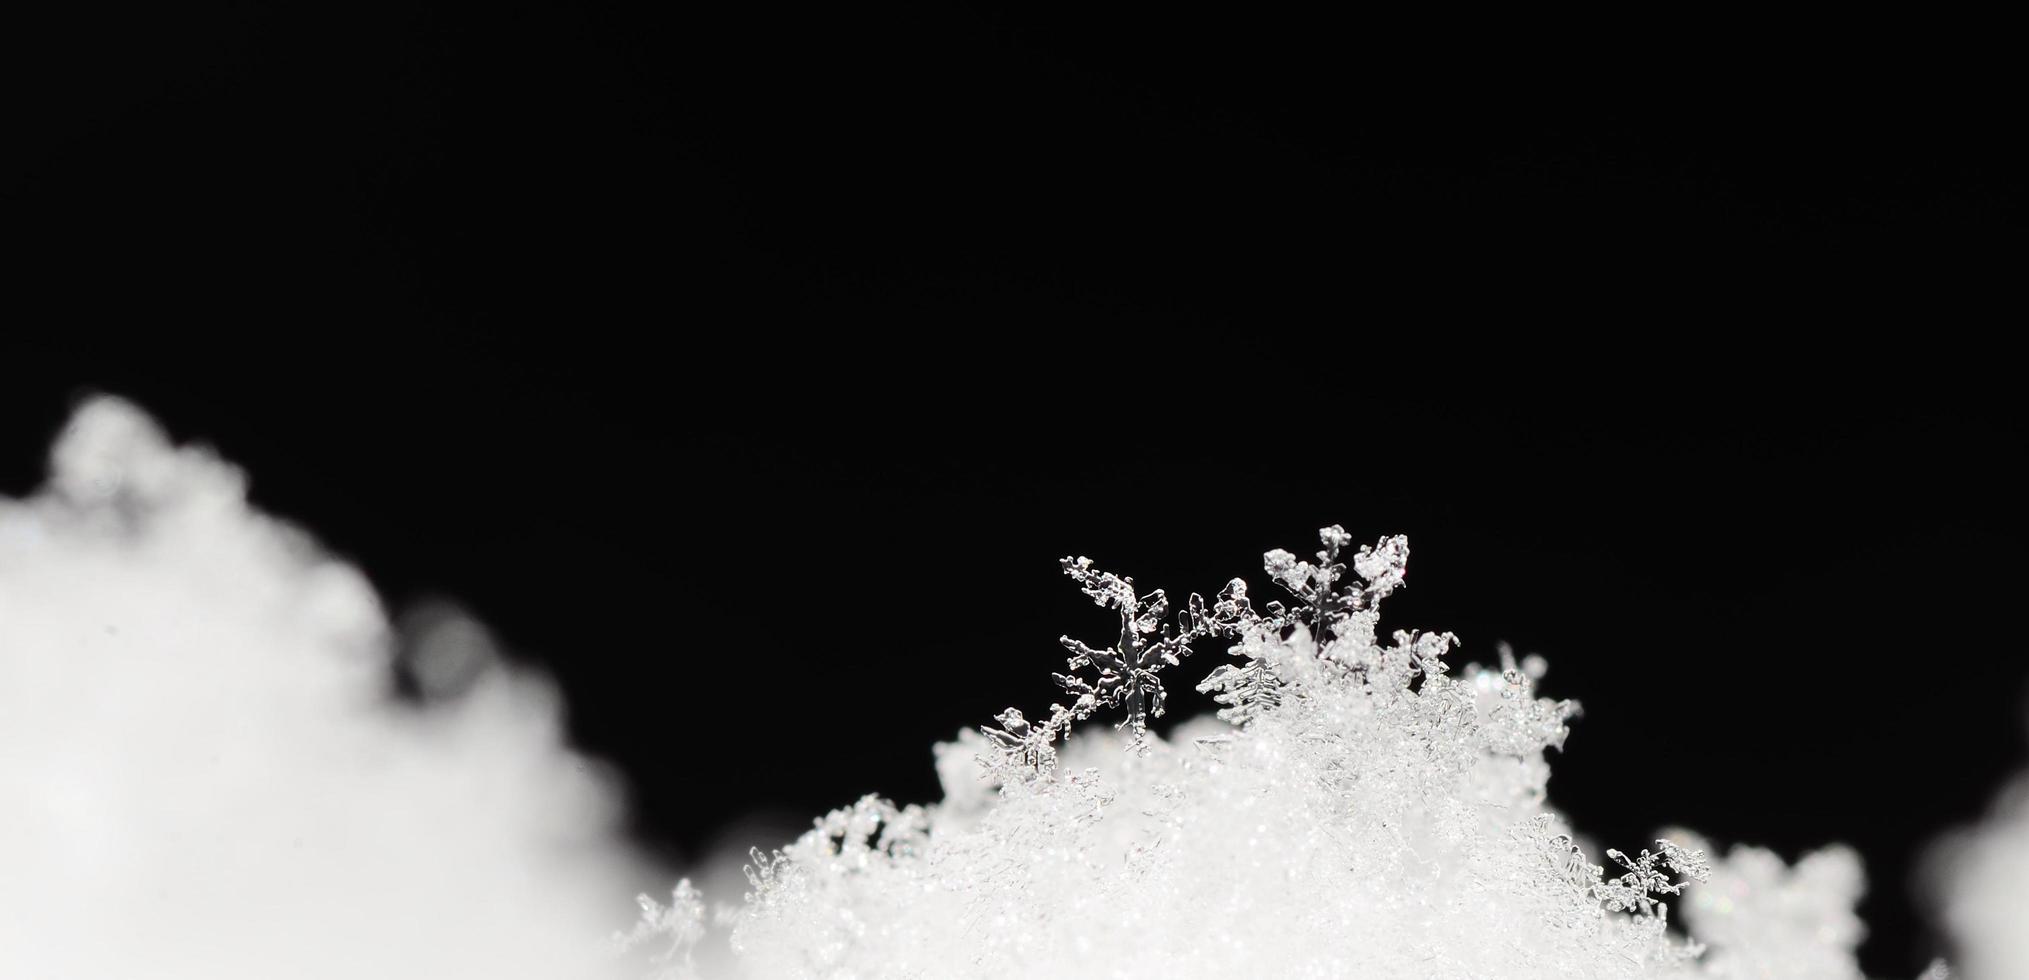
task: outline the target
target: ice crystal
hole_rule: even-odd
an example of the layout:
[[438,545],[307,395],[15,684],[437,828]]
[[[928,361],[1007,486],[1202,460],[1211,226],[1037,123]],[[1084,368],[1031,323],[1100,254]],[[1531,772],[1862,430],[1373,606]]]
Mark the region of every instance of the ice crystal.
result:
[[[1765,851],[1741,850],[1714,865],[1697,842],[1671,836],[1633,854],[1608,849],[1609,874],[1546,804],[1547,750],[1562,748],[1576,703],[1537,696],[1545,662],[1500,648],[1498,666],[1453,669],[1445,659],[1458,642],[1449,632],[1379,631],[1379,603],[1406,582],[1407,540],[1388,537],[1349,553],[1350,535],[1336,526],[1323,529],[1314,562],[1279,549],[1264,555],[1265,574],[1290,597],[1255,609],[1244,581],[1233,580],[1209,603],[1194,594],[1172,622],[1165,596],[1076,557],[1062,567],[1093,602],[1119,614],[1119,638],[1103,649],[1065,637],[1070,663],[1057,682],[1073,699],[1035,720],[1010,707],[990,726],[937,749],[946,802],[916,811],[869,799],[822,819],[808,835],[751,868],[754,891],[731,936],[752,977],[1272,976],[1303,978],[1470,978],[1851,977],[1857,868],[1843,851],[1809,857],[1792,872]],[[1146,727],[1166,707],[1161,673],[1213,638],[1233,656],[1198,684],[1222,705],[1217,718],[1188,721],[1164,740]],[[1721,891],[1689,916],[1693,939],[1672,933],[1668,908],[1710,877]],[[1122,713],[1111,730],[1072,729],[1107,709]]]

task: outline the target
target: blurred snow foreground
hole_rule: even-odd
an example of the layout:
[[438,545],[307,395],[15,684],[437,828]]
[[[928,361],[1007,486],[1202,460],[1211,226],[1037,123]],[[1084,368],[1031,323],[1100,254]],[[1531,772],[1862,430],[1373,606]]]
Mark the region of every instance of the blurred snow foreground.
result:
[[[553,689],[500,668],[478,676],[463,697],[422,712],[388,698],[392,631],[366,581],[294,530],[249,510],[240,474],[203,451],[177,450],[130,404],[97,399],[77,412],[54,452],[49,486],[28,501],[0,500],[0,977],[39,980],[154,978],[552,978],[592,976],[610,960],[600,942],[624,917],[644,863],[619,842],[617,792],[563,746]],[[457,651],[460,631],[439,629]]]
[[[1065,637],[1064,701],[1032,718],[1015,709],[935,750],[946,799],[904,808],[871,797],[828,815],[784,850],[754,857],[747,900],[707,921],[705,897],[682,881],[667,905],[643,897],[636,929],[601,945],[635,876],[653,872],[616,834],[617,792],[561,744],[551,688],[503,669],[480,670],[462,695],[418,712],[387,699],[391,629],[363,579],[292,530],[248,510],[238,473],[201,451],[175,448],[132,406],[104,398],[83,407],[57,446],[49,488],[0,511],[0,977],[383,977],[574,978],[641,974],[627,947],[658,977],[845,978],[1081,977],[1488,978],[1857,978],[1859,862],[1847,849],[1820,850],[1791,866],[1767,851],[1741,847],[1716,860],[1686,834],[1593,858],[1545,801],[1546,749],[1561,746],[1576,705],[1537,697],[1541,659],[1449,667],[1450,634],[1376,631],[1379,603],[1403,584],[1409,548],[1399,536],[1356,548],[1341,528],[1324,528],[1315,562],[1270,551],[1264,569],[1286,598],[1257,608],[1244,581],[1179,604],[1075,558],[1063,570],[1121,625],[1102,647]],[[1953,846],[1940,901],[1973,978],[2029,977],[2029,807],[2007,808]],[[1198,684],[1225,707],[1160,739],[1146,725],[1165,710],[1165,675],[1194,653],[1220,661]],[[443,657],[425,655],[419,679],[469,677],[469,628]],[[730,935],[731,959],[704,955],[712,931]]]

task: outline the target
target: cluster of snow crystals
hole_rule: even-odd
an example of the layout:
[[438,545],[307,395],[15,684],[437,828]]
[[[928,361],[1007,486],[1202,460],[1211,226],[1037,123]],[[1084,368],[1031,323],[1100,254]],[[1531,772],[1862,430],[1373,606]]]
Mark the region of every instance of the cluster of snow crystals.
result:
[[[746,976],[759,978],[986,977],[1571,978],[1842,978],[1858,976],[1852,952],[1861,932],[1851,910],[1862,884],[1856,860],[1843,849],[1818,853],[1790,870],[1768,852],[1742,848],[1713,866],[1695,846],[1662,840],[1634,854],[1607,851],[1608,871],[1582,850],[1545,800],[1546,749],[1562,747],[1576,704],[1537,697],[1541,658],[1452,671],[1443,659],[1456,640],[1445,633],[1377,633],[1379,602],[1405,581],[1407,541],[1389,537],[1340,561],[1350,537],[1332,526],[1314,562],[1269,551],[1265,571],[1291,598],[1256,610],[1238,579],[1210,603],[1193,594],[1174,626],[1164,621],[1165,599],[1078,558],[1063,565],[1090,597],[1121,615],[1119,640],[1103,651],[1066,638],[1072,673],[1057,676],[1071,700],[1034,723],[1010,708],[995,726],[938,748],[946,802],[919,810],[868,799],[825,818],[798,842],[756,862],[748,906],[730,917]],[[1227,643],[1231,657],[1200,684],[1224,705],[1217,718],[1185,722],[1166,740],[1147,732],[1144,715],[1163,710],[1162,677],[1202,638]],[[1691,940],[1670,932],[1668,901],[1691,901]],[[1113,730],[1071,728],[1107,707],[1126,713]]]

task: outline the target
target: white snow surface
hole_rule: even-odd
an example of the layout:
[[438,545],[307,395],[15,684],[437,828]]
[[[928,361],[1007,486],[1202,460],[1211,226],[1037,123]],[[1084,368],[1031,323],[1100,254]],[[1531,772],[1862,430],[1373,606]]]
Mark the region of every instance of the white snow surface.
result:
[[[1350,536],[1327,527],[1315,564],[1278,549],[1265,562],[1293,609],[1256,614],[1237,580],[1212,603],[1183,603],[1178,635],[1218,638],[1179,663],[1165,596],[1065,559],[1088,597],[1122,614],[1121,641],[1103,650],[1068,640],[1071,703],[1030,722],[1017,710],[935,749],[944,800],[905,808],[871,797],[823,817],[798,841],[758,859],[744,906],[679,884],[668,906],[645,900],[634,938],[661,977],[828,978],[1385,978],[1853,980],[1863,927],[1852,911],[1864,885],[1857,855],[1836,845],[1789,864],[1766,850],[1737,846],[1721,857],[1688,832],[1599,855],[1579,846],[1545,789],[1574,705],[1537,696],[1543,661],[1448,667],[1449,634],[1376,634],[1379,601],[1406,582],[1408,542],[1398,537],[1340,555]],[[240,473],[201,448],[177,448],[133,405],[105,397],[84,404],[56,445],[48,487],[24,501],[0,500],[0,978],[591,978],[641,974],[607,945],[632,893],[660,872],[623,841],[618,781],[565,745],[553,686],[492,658],[482,626],[454,618],[419,636],[418,682],[436,697],[422,709],[388,697],[394,631],[364,577],[294,529],[249,509]],[[1953,840],[1937,890],[1967,976],[1982,980],[2029,978],[2029,796],[2019,787],[1984,825]],[[1139,732],[1180,673],[1228,705],[1161,738]]]
[[83,405],[59,439],[47,488],[26,501],[0,500],[0,978],[589,978],[614,965],[601,942],[626,920],[644,863],[620,840],[616,784],[562,743],[556,693],[547,682],[497,666],[482,673],[462,698],[421,711],[387,698],[393,632],[364,577],[294,529],[249,509],[242,475],[202,449],[178,449],[133,405],[105,397]]

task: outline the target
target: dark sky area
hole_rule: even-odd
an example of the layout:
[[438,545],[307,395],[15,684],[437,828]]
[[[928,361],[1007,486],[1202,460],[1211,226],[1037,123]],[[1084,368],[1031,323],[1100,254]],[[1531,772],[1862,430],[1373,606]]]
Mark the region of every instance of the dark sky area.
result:
[[1321,524],[1412,538],[1411,588],[1390,601],[1390,625],[1455,630],[1482,661],[1502,639],[1550,658],[1547,691],[1587,705],[1550,788],[1585,832],[1627,846],[1672,823],[1785,852],[1845,840],[1869,860],[1870,972],[1910,976],[1935,950],[1907,885],[1922,842],[1978,813],[2025,752],[2020,365],[2023,181],[2018,66],[1979,25],[1781,23],[1432,25],[1258,14],[720,11],[507,4],[330,9],[232,4],[48,12],[8,33],[12,146],[0,166],[7,262],[0,340],[0,491],[32,488],[48,440],[81,393],[117,391],[251,470],[254,498],[362,565],[394,605],[449,596],[563,681],[576,737],[634,779],[642,835],[681,858],[745,813],[812,814],[872,790],[915,801],[935,795],[928,745],[1009,705],[1047,706],[1058,633],[1103,636],[1107,619],[1056,572],[1057,557],[1083,553],[1149,587],[1210,592],[1275,546],[1308,551]]

